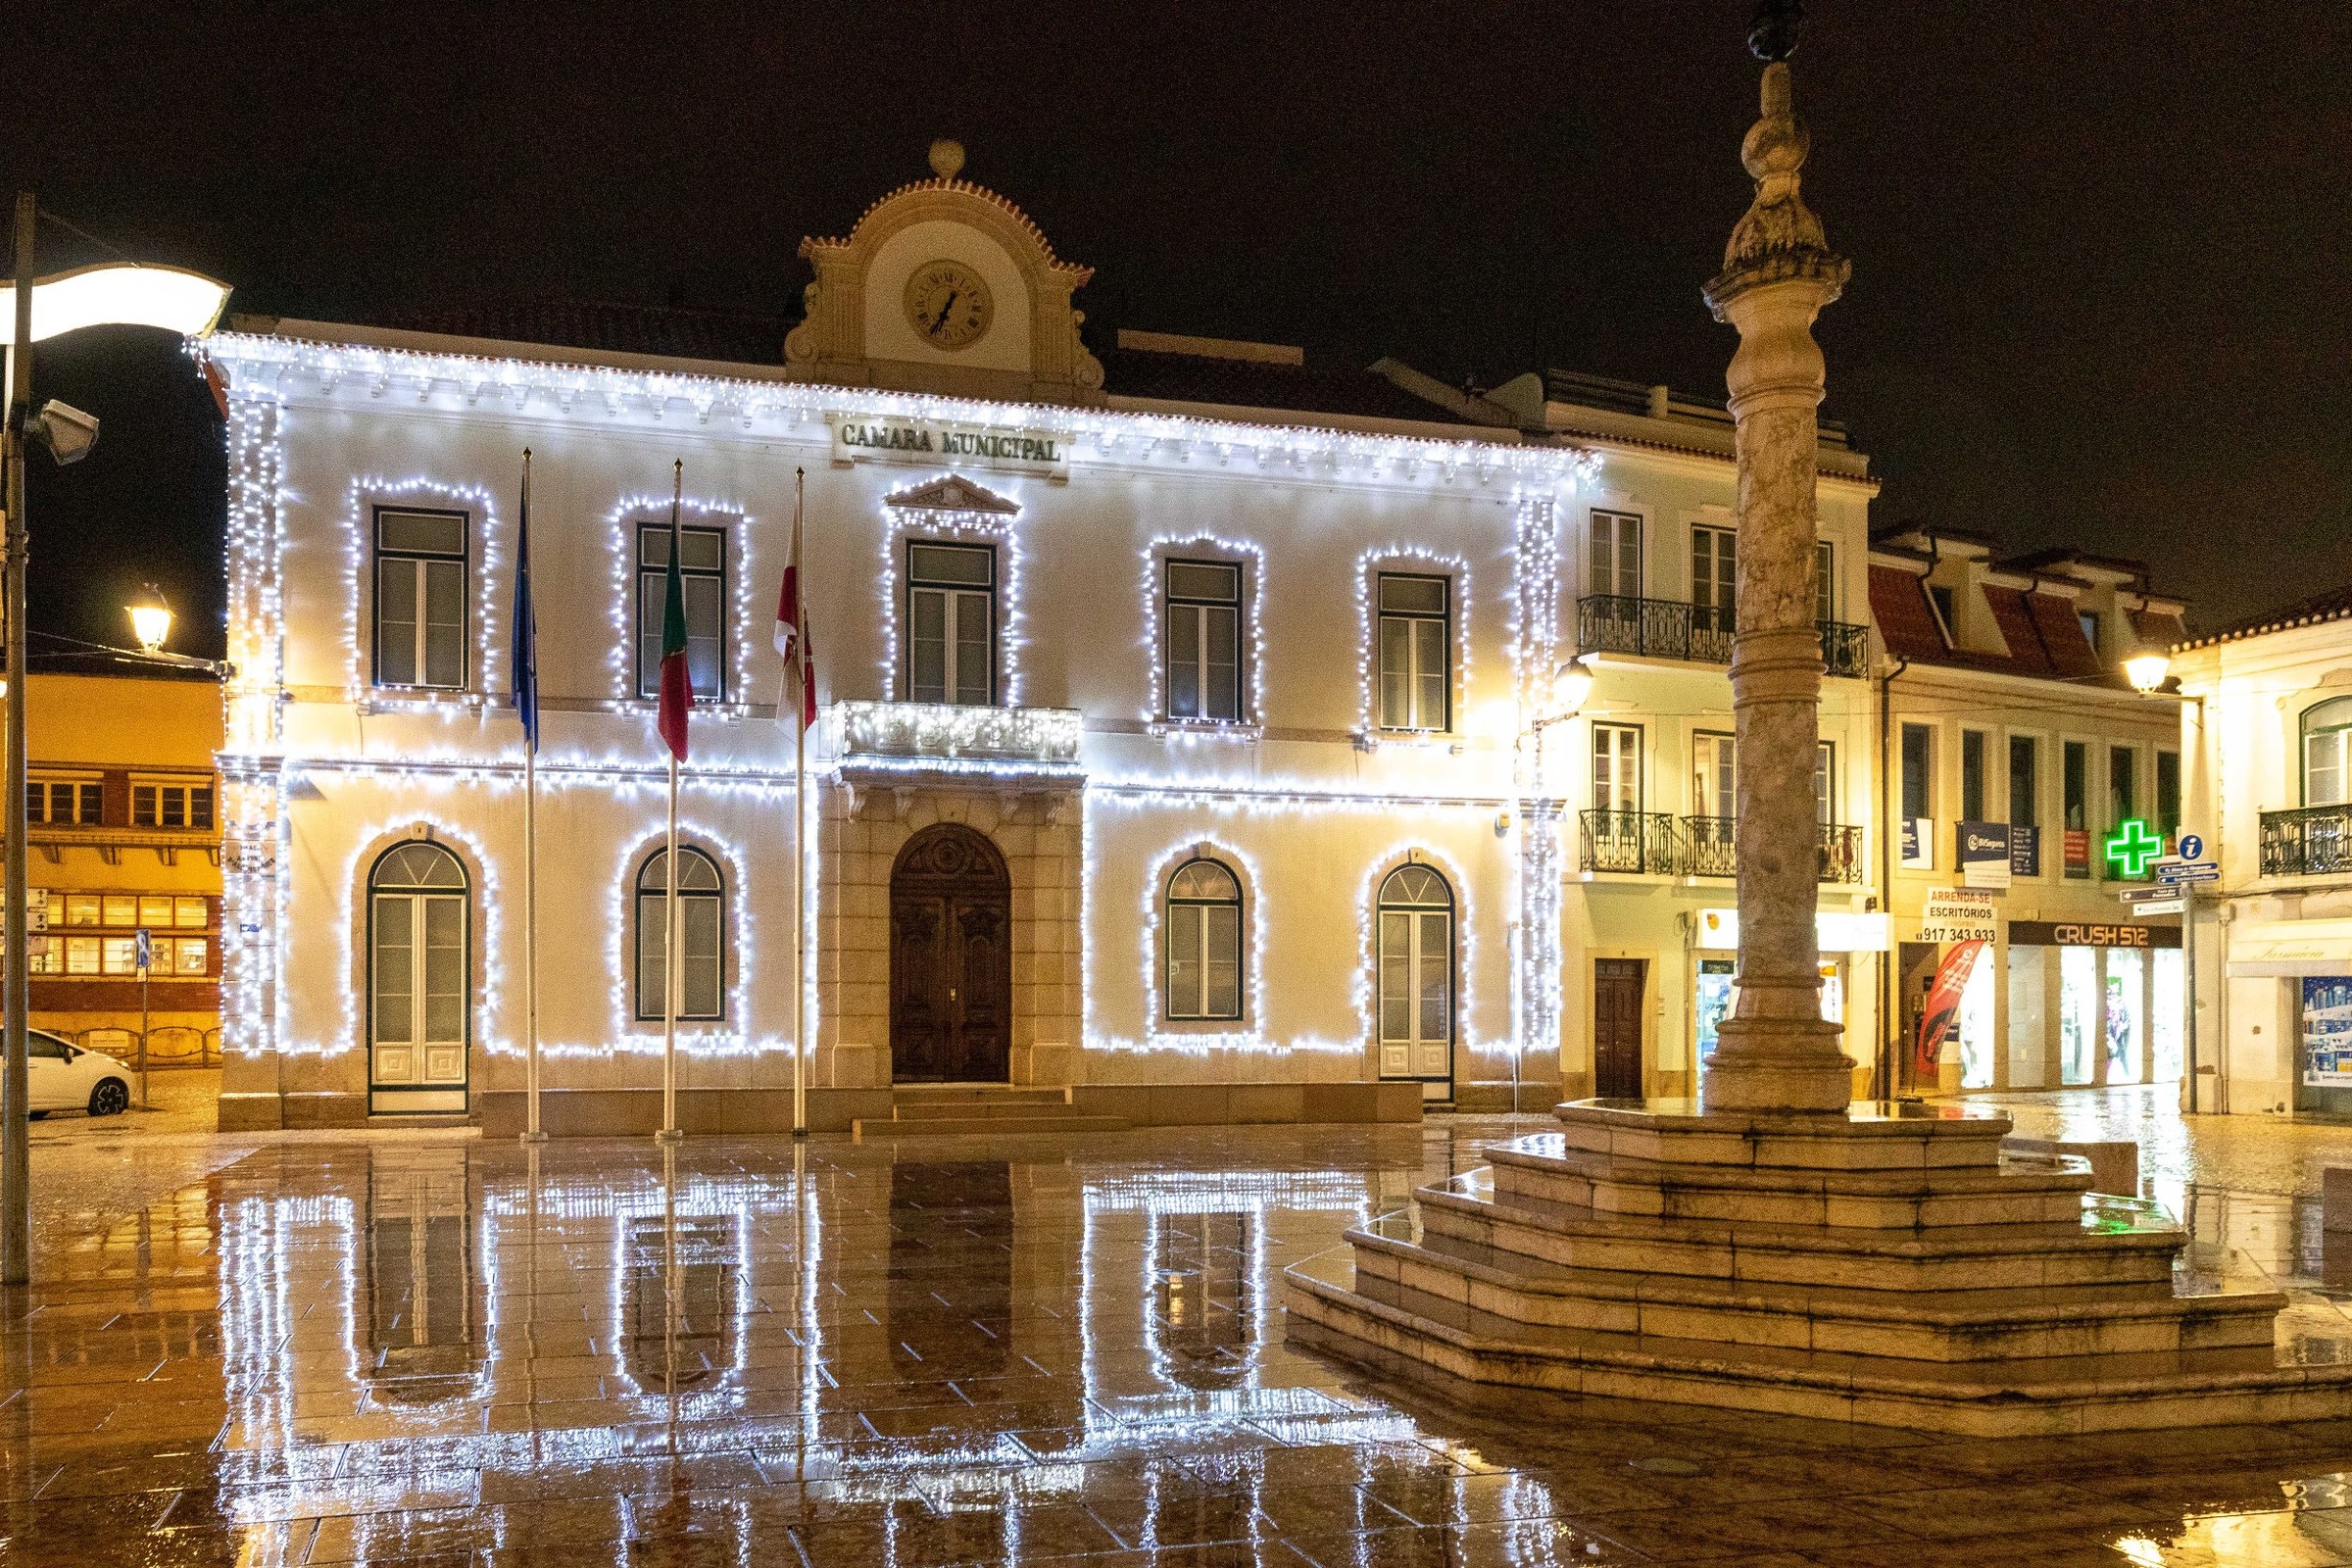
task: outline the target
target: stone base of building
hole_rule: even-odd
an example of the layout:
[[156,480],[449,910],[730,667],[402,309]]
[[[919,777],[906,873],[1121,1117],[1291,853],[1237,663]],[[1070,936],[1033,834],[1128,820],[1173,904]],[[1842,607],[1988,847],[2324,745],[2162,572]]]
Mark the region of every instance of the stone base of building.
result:
[[[1422,1112],[1421,1085],[1410,1082],[1270,1084],[1080,1084],[1071,1089],[1071,1107],[1082,1115],[1119,1118],[1132,1126],[1225,1125],[1316,1123],[1392,1124],[1418,1122]],[[364,1094],[307,1093],[228,1093],[220,1097],[220,1131],[236,1132],[312,1128],[444,1124],[453,1118],[370,1116]],[[551,1137],[649,1136],[662,1126],[662,1095],[658,1089],[543,1090],[540,1126]],[[679,1090],[677,1097],[680,1129],[702,1135],[791,1134],[793,1107],[789,1090]],[[892,1090],[812,1087],[806,1093],[811,1132],[847,1133],[855,1121],[890,1118]],[[476,1092],[468,1118],[490,1138],[515,1138],[526,1123],[526,1098],[521,1091]]]
[[2337,1417],[2352,1407],[2352,1372],[2278,1335],[2281,1293],[2193,1287],[2174,1274],[2188,1236],[2150,1202],[2087,1194],[2093,1178],[2082,1159],[2004,1156],[2008,1118],[1973,1108],[1853,1104],[1843,1113],[1705,1110],[1685,1102],[1592,1101],[1559,1106],[1560,1130],[1494,1145],[1490,1167],[1418,1191],[1418,1216],[1394,1214],[1348,1234],[1349,1246],[1286,1271],[1289,1333],[1322,1349],[1382,1366],[1430,1369],[1474,1384],[1662,1401],[1990,1437],[2069,1434]]

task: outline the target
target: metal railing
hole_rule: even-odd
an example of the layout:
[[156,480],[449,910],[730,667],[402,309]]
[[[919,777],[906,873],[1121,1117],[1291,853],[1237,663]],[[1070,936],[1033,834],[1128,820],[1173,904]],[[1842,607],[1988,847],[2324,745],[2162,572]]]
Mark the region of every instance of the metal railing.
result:
[[1615,810],[1588,809],[1580,812],[1581,866],[1589,871],[1672,873],[1679,862],[1679,842],[1674,818],[1669,814]]
[[[1731,662],[1735,628],[1733,611],[1717,607],[1618,595],[1589,595],[1578,600],[1578,646],[1581,653],[1613,653],[1726,664]],[[1865,625],[1825,620],[1818,622],[1826,671],[1835,676],[1861,678],[1868,674],[1868,631]]]
[[[1583,868],[1589,871],[1644,872],[1655,874],[1729,878],[1737,875],[1737,817],[1689,815],[1678,818],[1656,813],[1589,810],[1582,813]],[[1859,883],[1865,868],[1860,825],[1819,824],[1817,841],[1818,880],[1830,883]]]
[[[147,1067],[155,1070],[221,1066],[221,1028],[199,1029],[191,1025],[153,1025],[148,1032]],[[55,1030],[45,1031],[89,1050],[137,1066],[139,1032],[132,1028],[106,1026],[74,1032]]]
[[2260,866],[2263,876],[2288,876],[2352,872],[2352,806],[2338,805],[2260,812]]

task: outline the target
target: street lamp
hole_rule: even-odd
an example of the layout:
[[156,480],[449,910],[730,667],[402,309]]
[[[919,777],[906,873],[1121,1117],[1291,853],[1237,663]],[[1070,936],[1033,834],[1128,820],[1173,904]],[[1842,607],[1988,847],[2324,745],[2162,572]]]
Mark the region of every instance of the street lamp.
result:
[[0,467],[5,469],[5,529],[0,534],[0,616],[5,622],[5,764],[0,769],[0,1286],[29,1283],[29,1229],[25,752],[25,573],[29,539],[25,511],[25,469],[29,448],[38,444],[61,466],[86,457],[99,432],[96,418],[55,400],[35,410],[30,381],[33,344],[88,325],[146,325],[191,337],[211,331],[229,296],[226,285],[182,269],[126,263],[100,264],[41,278],[35,269],[36,201],[30,192],[19,192],[14,207],[14,273],[0,300],[0,325],[7,348],[7,401],[0,426]]
[[1537,721],[1538,727],[1575,717],[1591,695],[1596,677],[1583,656],[1557,666],[1551,684],[1551,707],[1548,715],[1540,715]]
[[125,607],[131,621],[136,639],[144,653],[150,656],[160,655],[169,636],[173,616],[159,588],[153,582],[144,586],[141,596]]
[[2165,684],[2170,672],[2170,656],[2162,650],[2148,650],[2126,660],[2123,666],[2127,679],[2133,688],[2143,696],[2153,696]]

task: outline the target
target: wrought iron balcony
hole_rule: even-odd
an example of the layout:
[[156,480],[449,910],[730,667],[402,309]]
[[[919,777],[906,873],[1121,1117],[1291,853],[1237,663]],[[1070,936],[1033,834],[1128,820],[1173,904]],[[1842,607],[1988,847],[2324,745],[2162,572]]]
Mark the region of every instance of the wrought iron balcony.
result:
[[[1687,816],[1681,819],[1682,875],[1733,877],[1737,870],[1735,850],[1737,818],[1725,816]],[[1862,831],[1858,825],[1825,823],[1817,828],[1818,880],[1830,883],[1858,883],[1863,879]]]
[[[1590,595],[1578,600],[1578,644],[1580,653],[1613,653],[1726,664],[1731,662],[1735,627],[1732,611],[1683,602],[1613,595]],[[1862,678],[1868,672],[1868,633],[1866,625],[1824,620],[1818,623],[1827,674]]]
[[2352,873],[2352,806],[2338,805],[2260,812],[2260,873],[2270,876]]
[[1681,860],[1675,820],[1670,814],[1613,810],[1588,809],[1580,813],[1582,867],[1588,871],[1673,874]]

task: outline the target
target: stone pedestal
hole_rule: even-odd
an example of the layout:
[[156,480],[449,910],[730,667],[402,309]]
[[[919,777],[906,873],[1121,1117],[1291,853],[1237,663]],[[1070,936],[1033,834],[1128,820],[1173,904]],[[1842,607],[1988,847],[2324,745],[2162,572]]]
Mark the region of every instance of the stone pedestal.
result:
[[1984,1436],[2058,1434],[2339,1416],[2352,1406],[2352,1366],[2304,1363],[2275,1346],[2282,1294],[2183,1289],[2173,1267],[2189,1238],[2151,1202],[2091,1194],[2087,1161],[2002,1156],[2007,1118],[1981,1108],[1854,1103],[1841,1113],[1703,1111],[1690,1102],[1560,1106],[1561,1129],[1494,1147],[1492,1167],[1419,1192],[1417,1207],[1349,1234],[1350,1249],[1297,1265],[1285,1277],[1291,1336],[1357,1361],[1446,1372],[1470,1383],[1715,1406]]

